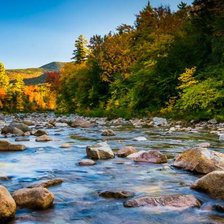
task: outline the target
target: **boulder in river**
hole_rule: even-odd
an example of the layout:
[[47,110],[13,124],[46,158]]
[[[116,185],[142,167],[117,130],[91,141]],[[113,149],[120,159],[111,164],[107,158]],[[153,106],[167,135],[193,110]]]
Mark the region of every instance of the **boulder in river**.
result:
[[115,155],[114,154],[112,150],[109,145],[105,142],[102,142],[95,145],[89,146],[86,147],[86,149],[87,157],[91,159],[97,159],[95,160],[102,159],[110,159],[114,158]]
[[22,208],[39,209],[46,209],[50,207],[53,203],[54,199],[54,195],[47,189],[42,187],[38,187],[34,188],[23,188],[16,191],[12,195],[18,207]]
[[20,138],[15,138],[16,143],[17,142],[26,141],[30,141],[30,139],[26,137],[18,137]]
[[71,146],[71,144],[67,143],[65,143],[61,145],[60,148],[70,148]]
[[103,129],[101,135],[104,136],[115,136],[116,135],[114,131],[110,129],[105,129],[104,131]]
[[0,140],[0,151],[22,151],[26,149],[26,146],[21,144],[11,144],[9,141],[5,140]]
[[15,127],[19,129],[24,132],[30,131],[30,129],[26,124],[22,123],[13,122],[9,125],[12,127]]
[[132,146],[125,146],[125,147],[117,151],[117,156],[120,157],[125,157],[129,156],[129,155],[137,152],[136,148]]
[[83,128],[88,128],[93,127],[93,124],[90,122],[81,118],[78,118],[76,119],[72,122],[71,127],[76,128],[78,127]]
[[80,166],[91,166],[96,164],[97,163],[93,160],[89,159],[82,159],[79,163]]
[[36,142],[43,142],[52,141],[52,137],[51,139],[48,135],[42,135],[36,138]]
[[224,154],[204,148],[199,148],[195,148],[189,149],[185,151],[177,156],[174,162],[174,166],[187,170],[204,174],[217,170],[224,170]]
[[138,157],[134,158],[134,161],[139,162],[144,162],[160,164],[161,163],[165,163],[167,162],[167,158],[166,155],[165,155],[160,152],[156,150],[152,150],[145,152],[141,153]]
[[4,186],[0,185],[0,223],[5,223],[9,220],[13,219],[15,215],[16,211],[16,204],[14,200],[8,191]]
[[171,209],[186,209],[192,207],[200,207],[201,204],[200,203],[193,195],[181,195],[177,194],[179,195],[168,195],[152,197],[150,196],[146,196],[134,198],[126,201],[124,204],[125,207],[136,207],[145,206],[153,208],[153,207],[157,207],[157,206],[166,208]]
[[103,191],[99,193],[99,196],[106,198],[110,198],[119,199],[133,197],[134,195],[134,193],[129,191]]
[[214,171],[212,172],[211,172],[197,180],[194,184],[191,185],[191,188],[205,192],[211,195],[213,198],[224,199],[224,171]]
[[211,147],[211,144],[208,142],[204,142],[197,144],[196,147],[203,148],[207,148]]
[[47,132],[43,130],[40,129],[35,131],[34,130],[33,135],[38,137],[43,135],[47,135]]

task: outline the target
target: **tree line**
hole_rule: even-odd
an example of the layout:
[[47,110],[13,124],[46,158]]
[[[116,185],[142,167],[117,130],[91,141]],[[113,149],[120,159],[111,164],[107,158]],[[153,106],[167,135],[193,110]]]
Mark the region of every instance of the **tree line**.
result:
[[84,36],[80,35],[76,41],[73,56],[74,63],[68,64],[62,69],[58,94],[58,102],[57,106],[59,112],[76,112],[91,115],[121,116],[126,117],[160,114],[176,117],[194,119],[208,119],[213,116],[224,120],[224,69],[223,65],[224,59],[224,0],[195,0],[191,5],[181,2],[177,11],[172,12],[169,7],[163,6],[154,9],[149,3],[137,14],[134,26],[123,24],[117,27],[116,32],[110,32],[105,36],[93,35],[88,43]]
[[175,12],[171,11],[169,7],[165,6],[154,8],[148,3],[137,15],[133,26],[122,24],[118,26],[115,32],[110,32],[104,36],[96,35],[92,36],[89,41],[81,34],[75,42],[75,48],[73,52],[72,63],[67,63],[61,70],[59,76],[55,74],[49,75],[47,85],[28,87],[24,85],[19,77],[12,84],[5,80],[3,65],[0,66],[0,106],[4,108],[12,108],[12,105],[21,111],[25,110],[54,109],[60,113],[76,113],[94,116],[125,117],[159,115],[189,119],[209,119],[214,117],[224,121],[224,0],[194,0],[191,6],[181,2]]

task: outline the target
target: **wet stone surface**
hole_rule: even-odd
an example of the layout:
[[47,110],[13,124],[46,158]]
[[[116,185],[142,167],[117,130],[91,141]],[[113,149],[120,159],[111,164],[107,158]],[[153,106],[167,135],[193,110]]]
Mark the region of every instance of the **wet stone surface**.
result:
[[[24,120],[31,120],[34,124],[30,128],[34,131],[35,127],[43,129],[53,141],[45,142],[36,142],[34,135],[29,136],[30,141],[20,142],[26,146],[26,150],[18,152],[0,152],[0,176],[9,178],[0,180],[0,184],[4,185],[10,192],[38,183],[62,177],[64,183],[50,187],[50,191],[54,194],[54,206],[46,210],[34,211],[27,209],[18,209],[16,213],[16,219],[9,224],[71,224],[115,224],[149,224],[165,223],[170,224],[191,224],[224,223],[224,213],[217,209],[204,210],[199,208],[190,208],[182,211],[168,210],[153,210],[148,207],[127,208],[123,206],[124,201],[129,199],[106,198],[100,197],[98,193],[114,189],[118,191],[129,191],[134,193],[136,197],[158,197],[164,195],[194,195],[202,204],[219,205],[220,201],[212,198],[207,194],[190,188],[191,184],[203,175],[194,173],[173,167],[174,158],[180,153],[189,148],[195,147],[198,143],[209,142],[213,151],[224,153],[224,143],[220,141],[218,135],[211,133],[209,129],[202,129],[197,132],[191,131],[192,129],[169,131],[170,127],[163,126],[143,128],[131,126],[130,123],[121,119],[107,122],[103,119],[87,120],[92,124],[89,128],[53,126],[49,129],[48,120],[67,120],[69,125],[78,117],[74,115],[58,118],[52,114],[33,114],[24,116]],[[80,166],[79,163],[82,159],[86,159],[86,147],[96,144],[105,140],[115,153],[126,146],[134,146],[137,151],[157,150],[167,156],[168,162],[164,164],[142,163],[136,162],[132,159],[117,157],[107,160],[98,160],[95,166]],[[101,136],[103,129],[111,129],[116,132],[116,136]],[[4,121],[8,124],[14,120],[13,116],[7,116]],[[134,139],[140,136],[144,136],[146,140],[140,142]],[[71,147],[67,148],[59,148],[63,143],[69,143]],[[7,140],[15,144],[15,138],[9,135]],[[0,139],[6,140],[3,134]]]

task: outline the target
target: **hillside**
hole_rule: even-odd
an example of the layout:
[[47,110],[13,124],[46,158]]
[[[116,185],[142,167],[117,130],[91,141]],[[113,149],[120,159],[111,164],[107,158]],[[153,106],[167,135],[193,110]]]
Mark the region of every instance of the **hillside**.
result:
[[19,74],[23,76],[25,84],[28,85],[36,85],[40,84],[45,83],[46,77],[46,72],[50,72],[54,71],[58,72],[63,67],[66,62],[53,62],[46,64],[38,68],[34,68],[18,69],[10,69],[6,71],[6,73],[10,78],[10,80],[14,80],[17,74]]

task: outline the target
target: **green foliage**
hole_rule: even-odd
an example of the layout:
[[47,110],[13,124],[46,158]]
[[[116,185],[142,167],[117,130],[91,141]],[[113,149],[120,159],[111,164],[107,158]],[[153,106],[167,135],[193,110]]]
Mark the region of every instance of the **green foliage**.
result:
[[88,42],[86,38],[82,35],[81,34],[75,42],[75,50],[73,51],[73,55],[75,55],[71,58],[77,63],[81,63],[87,60],[87,57],[89,53],[89,49],[87,48],[87,44]]

